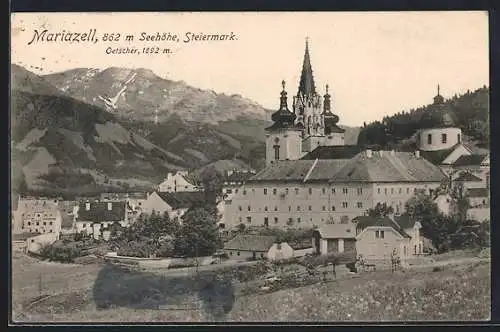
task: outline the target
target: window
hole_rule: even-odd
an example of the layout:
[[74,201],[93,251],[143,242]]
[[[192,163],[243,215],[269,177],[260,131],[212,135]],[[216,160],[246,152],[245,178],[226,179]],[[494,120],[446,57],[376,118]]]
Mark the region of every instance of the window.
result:
[[48,231],[51,233],[54,231],[51,229]]
[[289,206],[289,211],[291,211],[291,206]]
[[457,142],[460,143],[461,143],[461,137],[460,133],[458,134],[457,135]]
[[386,196],[388,191],[387,188],[384,188],[384,193]]
[[322,188],[322,194],[325,195],[326,193],[326,188]]
[[279,160],[280,158],[279,151],[280,147],[279,145],[275,145],[273,146],[274,150],[274,158],[275,160]]
[[399,188],[399,194],[402,194],[402,188]]
[[278,207],[276,205],[274,208],[274,211],[278,211]]
[[264,254],[262,252],[260,255],[261,258],[264,258]]
[[340,223],[343,224],[348,224],[349,220],[349,217],[347,216],[342,216],[340,220]]
[[312,194],[312,188],[308,188],[310,189],[308,190],[310,195]]
[[380,232],[377,230],[375,233],[375,237],[378,238],[380,237]]
[[251,206],[248,206],[248,211],[251,211]]
[[266,205],[264,208],[265,211],[268,211],[268,207]]
[[299,223],[301,222],[301,218],[299,216],[297,219],[298,224]]
[[278,222],[278,217],[274,217],[274,223],[277,224]]
[[27,222],[27,225],[30,226],[31,224],[31,222]]
[[363,193],[363,192],[362,188],[357,188],[357,193],[358,195],[362,195]]
[[295,194],[298,195],[299,193],[299,188],[295,188]]
[[343,188],[343,194],[348,194],[348,188]]
[[383,239],[384,239],[384,231],[380,231],[380,238]]
[[249,216],[245,219],[247,219],[247,223],[251,223],[251,217]]
[[333,211],[335,211],[335,206],[332,206],[331,209]]
[[378,194],[380,194],[381,193],[381,189],[379,187],[378,189]]
[[297,211],[300,211],[301,210],[300,206],[297,206]]
[[391,188],[391,194],[394,194],[394,188]]
[[267,195],[267,188],[264,188],[263,193],[264,191],[264,195]]
[[414,254],[417,254],[417,245],[414,245]]
[[447,143],[447,134],[443,133],[441,136],[441,140],[443,144]]
[[230,252],[230,256],[233,256],[233,252],[231,250]]
[[362,202],[357,202],[357,208],[363,208],[363,206]]
[[335,188],[332,188],[332,194],[335,194]]
[[285,188],[285,194],[288,195],[289,193],[289,189],[287,188]]
[[83,228],[86,228],[87,226],[85,222],[83,225]]
[[246,189],[243,189],[243,195],[246,195],[247,192]]
[[39,226],[39,222],[37,220],[36,225],[37,226]]
[[273,195],[276,195],[277,194],[277,190],[275,187],[273,190]]
[[264,225],[267,226],[269,225],[269,222],[268,217],[265,217],[264,220]]
[[240,252],[238,250],[237,255],[238,256],[240,256]]
[[322,206],[322,211],[326,211],[326,207],[324,206]]
[[238,193],[238,189],[235,189],[235,193],[237,194]]
[[343,208],[347,208],[348,206],[348,202],[342,202],[342,206]]
[[43,225],[46,226],[48,224],[45,222],[43,222]]
[[242,217],[239,217],[238,219],[240,224],[241,222],[242,224]]
[[240,206],[238,206],[238,210],[241,211],[242,211],[242,207]]
[[406,193],[409,194],[410,192],[410,188],[407,188]]
[[433,135],[429,134],[427,136],[427,144],[432,144],[432,136]]
[[312,207],[310,204],[308,207],[309,212],[310,211],[312,211]]

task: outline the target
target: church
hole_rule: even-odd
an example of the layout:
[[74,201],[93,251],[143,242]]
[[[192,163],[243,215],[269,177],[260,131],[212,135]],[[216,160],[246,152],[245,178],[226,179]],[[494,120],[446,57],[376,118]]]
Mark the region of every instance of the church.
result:
[[266,167],[246,181],[243,185],[225,200],[225,228],[258,226],[288,228],[300,228],[321,227],[327,224],[348,224],[357,217],[365,215],[367,210],[382,202],[392,207],[396,215],[404,213],[404,204],[418,192],[436,197],[458,173],[474,172],[486,189],[489,178],[489,155],[477,151],[463,142],[462,133],[453,113],[447,108],[438,88],[431,111],[422,116],[416,136],[417,148],[411,151],[378,151],[354,145],[345,145],[343,129],[338,126],[339,118],[332,110],[331,99],[327,85],[323,97],[316,92],[310,58],[308,41],[306,41],[304,60],[297,95],[292,98],[292,110],[289,109],[285,82],[282,82],[279,110],[272,114],[273,124],[266,128]]

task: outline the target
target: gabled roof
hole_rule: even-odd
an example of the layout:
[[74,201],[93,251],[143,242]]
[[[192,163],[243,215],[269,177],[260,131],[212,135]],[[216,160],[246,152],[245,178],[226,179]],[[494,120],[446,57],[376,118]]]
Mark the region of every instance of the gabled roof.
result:
[[276,236],[254,235],[238,235],[229,241],[224,247],[225,250],[255,251],[267,252],[276,241],[277,237]]
[[417,221],[415,218],[413,218],[407,214],[401,214],[403,215],[396,216],[394,217],[394,221],[403,229],[410,229],[414,227]]
[[192,207],[194,204],[199,203],[204,201],[205,197],[203,192],[156,192],[158,196],[175,210],[177,209],[188,208]]
[[256,174],[253,172],[248,172],[234,171],[228,176],[226,176],[225,181],[226,182],[244,182]]
[[356,234],[355,231],[355,227],[352,223],[344,224],[335,224],[327,224],[314,231],[319,233],[322,238],[329,239],[333,239],[344,238],[342,239],[351,238],[355,238]]
[[455,166],[477,166],[481,165],[484,160],[487,156],[487,154],[474,154],[470,155],[463,155],[458,158],[453,164]]
[[358,182],[441,182],[446,176],[440,168],[423,158],[417,157],[412,153],[406,152],[384,151],[371,152],[371,156],[367,156],[367,152],[360,153],[352,159],[335,174],[330,181],[335,183]]
[[484,197],[489,197],[489,189],[487,188],[471,188],[467,189],[467,195],[470,197],[477,197],[475,198]]
[[277,161],[270,165],[265,168],[248,180],[248,182],[271,181],[281,181],[297,182],[302,181],[307,174],[309,170],[312,166],[315,160],[283,160],[281,161]]
[[[78,213],[78,217],[77,221],[97,222],[112,221],[123,221],[126,216],[126,204],[124,200],[119,202],[80,202],[79,207]],[[90,206],[89,210],[86,210],[86,204],[89,204]],[[108,209],[109,203],[111,206],[111,210]]]
[[430,162],[436,165],[440,165],[460,144],[457,144],[452,147],[447,149],[432,151],[420,151],[421,156],[428,160]]
[[361,216],[356,217],[352,220],[356,223],[356,230],[363,230],[368,227],[376,226],[385,227],[391,227],[396,231],[402,236],[406,238],[411,238],[397,222],[388,217],[381,217]]
[[464,172],[460,174],[454,181],[463,182],[481,182],[482,180],[482,179],[474,175],[469,172]]
[[307,154],[301,159],[305,160],[324,159],[348,159],[352,158],[362,151],[363,149],[362,147],[355,145],[342,145],[340,146],[319,146],[312,151]]

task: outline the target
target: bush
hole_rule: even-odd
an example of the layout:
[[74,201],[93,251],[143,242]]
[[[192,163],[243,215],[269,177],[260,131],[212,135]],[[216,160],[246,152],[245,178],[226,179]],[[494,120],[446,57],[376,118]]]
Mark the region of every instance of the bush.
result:
[[69,243],[57,242],[51,245],[47,245],[42,247],[39,254],[42,258],[47,259],[51,261],[56,261],[64,263],[73,263],[75,259],[81,255],[81,249],[73,242]]

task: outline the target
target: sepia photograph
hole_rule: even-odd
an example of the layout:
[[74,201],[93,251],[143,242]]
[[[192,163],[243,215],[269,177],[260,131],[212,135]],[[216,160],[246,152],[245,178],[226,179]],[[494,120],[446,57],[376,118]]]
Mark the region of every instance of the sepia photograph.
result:
[[484,322],[491,320],[489,53],[488,11],[356,12],[42,12],[10,14],[10,94],[11,324],[120,323],[237,323],[293,322],[330,323]]

